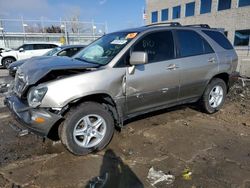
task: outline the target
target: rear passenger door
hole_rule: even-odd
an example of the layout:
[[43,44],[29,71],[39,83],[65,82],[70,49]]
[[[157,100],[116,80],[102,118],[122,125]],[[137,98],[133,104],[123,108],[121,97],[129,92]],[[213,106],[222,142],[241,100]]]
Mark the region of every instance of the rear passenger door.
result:
[[217,57],[214,51],[208,43],[197,31],[191,30],[179,29],[181,30],[175,30],[175,39],[177,43],[177,52],[179,61],[180,71],[180,91],[178,100],[185,100],[196,99],[201,96],[205,88],[207,83],[213,74],[218,71],[218,62]]
[[171,31],[159,31],[147,34],[146,34],[135,44],[131,51],[140,52],[147,52],[148,56],[148,63],[143,65],[135,65],[135,71],[130,75],[127,71],[126,78],[126,92],[127,108],[128,114],[131,114],[161,106],[163,105],[175,103],[178,95],[179,89],[179,73],[178,68],[175,61],[175,52],[173,36]]
[[39,56],[43,55],[51,49],[52,49],[53,46],[50,44],[34,44],[34,47],[33,56]]

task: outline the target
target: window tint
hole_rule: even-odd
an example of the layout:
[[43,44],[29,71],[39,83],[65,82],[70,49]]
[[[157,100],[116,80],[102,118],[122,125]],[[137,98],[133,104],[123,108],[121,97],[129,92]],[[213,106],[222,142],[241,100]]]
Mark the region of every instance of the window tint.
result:
[[218,3],[218,11],[223,10],[230,9],[231,7],[231,0],[219,0]]
[[34,44],[34,50],[45,49],[46,49],[44,45],[45,44]]
[[211,11],[212,0],[201,0],[200,10],[200,14],[210,13]]
[[225,36],[224,34],[218,31],[214,31],[204,30],[202,31],[209,36],[211,38],[222,47],[225,49],[233,49],[232,45],[231,44]]
[[33,45],[31,44],[26,44],[21,47],[19,48],[23,48],[25,50],[33,50]]
[[57,54],[59,55],[57,56],[66,56],[71,57],[77,53],[80,49],[81,48],[75,48],[77,47],[73,48],[70,48],[63,50]]
[[54,48],[58,47],[58,45],[52,44],[48,44],[48,48]]
[[175,19],[180,18],[181,12],[181,6],[175,6],[177,7],[173,7],[173,11],[172,18]]
[[168,19],[168,9],[163,9],[161,12],[161,20],[163,21],[167,21]]
[[212,48],[204,38],[203,40],[204,52],[205,54],[214,53],[214,50]]
[[51,44],[34,44],[34,48],[35,50],[44,49],[49,49],[57,47],[57,45]]
[[239,0],[238,8],[239,7],[241,7],[250,5],[250,0]]
[[149,34],[143,38],[133,47],[133,51],[140,51],[147,52],[148,54],[148,59],[149,63],[167,60],[172,59],[175,57],[174,48],[174,43],[171,31],[160,31],[162,32],[158,32]]
[[194,16],[195,12],[195,2],[190,2],[192,3],[187,3],[186,6],[185,15],[186,17],[193,16]]
[[199,55],[207,53],[213,53],[213,51],[209,44],[197,33],[195,31],[187,30],[177,30],[176,33],[177,38],[178,42],[179,46],[178,44],[179,56],[181,57],[185,57],[190,56]]
[[152,11],[151,18],[152,19],[151,22],[153,23],[158,22],[158,11],[154,11],[153,13]]
[[249,38],[250,34],[250,30],[237,30],[236,32],[235,30],[234,45],[237,46],[248,46],[249,44],[249,40],[250,36]]

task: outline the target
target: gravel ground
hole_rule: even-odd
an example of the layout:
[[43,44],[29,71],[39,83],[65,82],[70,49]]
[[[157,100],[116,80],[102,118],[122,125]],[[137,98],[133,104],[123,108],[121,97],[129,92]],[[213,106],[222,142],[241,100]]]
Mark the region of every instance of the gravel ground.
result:
[[[16,132],[9,126],[11,119],[5,108],[0,108],[0,187],[92,187],[100,187],[102,179],[107,179],[105,187],[185,187],[189,188],[208,187],[250,187],[250,85],[243,87],[240,81],[229,94],[222,110],[215,114],[209,115],[200,112],[196,106],[180,106],[166,110],[164,110],[138,117],[129,121],[121,132],[116,132],[110,144],[105,150],[92,155],[81,157],[74,156],[64,149],[60,142],[53,142],[49,140],[44,140],[32,134],[22,137],[18,137]],[[153,185],[152,177],[148,174],[151,167],[166,180]]]

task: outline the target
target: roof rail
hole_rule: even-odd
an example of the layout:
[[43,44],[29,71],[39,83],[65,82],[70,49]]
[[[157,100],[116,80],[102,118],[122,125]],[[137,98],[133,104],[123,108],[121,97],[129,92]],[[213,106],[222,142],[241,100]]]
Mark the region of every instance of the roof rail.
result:
[[185,27],[198,27],[205,28],[209,28],[211,27],[207,24],[194,24],[190,25],[185,25]]
[[146,25],[146,27],[155,26],[167,25],[172,26],[180,26],[182,25],[178,22],[168,22],[164,23],[157,23]]

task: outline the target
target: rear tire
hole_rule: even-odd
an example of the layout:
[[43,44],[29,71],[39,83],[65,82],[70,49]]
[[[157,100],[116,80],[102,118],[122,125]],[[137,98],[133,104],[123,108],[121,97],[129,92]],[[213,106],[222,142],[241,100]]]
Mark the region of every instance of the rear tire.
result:
[[203,95],[200,101],[202,108],[203,111],[209,114],[215,113],[216,112],[220,110],[223,105],[225,101],[227,91],[227,87],[225,82],[221,79],[219,78],[215,78],[211,80],[211,81],[207,86]]
[[94,151],[98,151],[103,149],[110,141],[113,135],[114,131],[114,120],[112,116],[106,108],[102,105],[98,103],[94,102],[86,102],[81,104],[75,108],[69,111],[66,117],[65,121],[60,129],[60,137],[62,142],[70,152],[76,155],[86,155]]
[[16,60],[15,59],[11,57],[7,57],[3,59],[2,62],[2,63],[5,69],[6,68],[7,69],[11,63],[12,63]]

